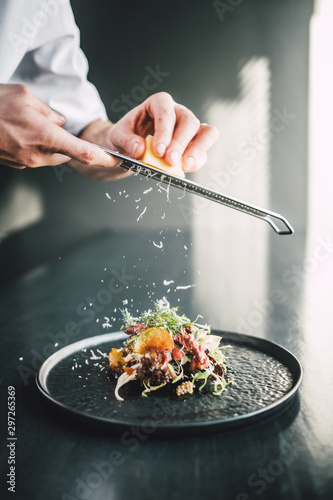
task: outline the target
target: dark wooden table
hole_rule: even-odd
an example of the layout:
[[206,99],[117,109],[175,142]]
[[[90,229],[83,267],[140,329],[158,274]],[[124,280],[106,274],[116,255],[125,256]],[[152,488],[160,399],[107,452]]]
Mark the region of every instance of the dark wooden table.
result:
[[[164,252],[154,244],[162,238],[152,230],[151,234],[111,232],[101,234],[56,261],[43,265],[1,290],[0,300],[1,320],[1,433],[1,498],[15,498],[7,489],[6,475],[9,471],[7,439],[7,386],[15,387],[16,411],[15,457],[16,485],[16,498],[39,500],[52,499],[121,499],[196,500],[207,499],[232,500],[277,499],[333,499],[333,458],[332,323],[324,319],[322,307],[328,304],[322,289],[323,280],[332,269],[330,249],[320,248],[317,273],[304,266],[304,235],[295,235],[289,240],[270,234],[268,260],[265,264],[268,284],[265,300],[255,311],[266,310],[265,324],[258,322],[257,333],[290,349],[301,361],[305,374],[299,395],[283,413],[250,426],[206,435],[163,437],[138,432],[130,445],[121,442],[120,435],[72,420],[51,407],[40,394],[35,384],[34,373],[39,366],[52,352],[74,341],[103,333],[104,317],[114,317],[113,330],[118,330],[121,322],[118,309],[129,301],[129,306],[141,309],[151,306],[153,301],[166,293],[165,279],[184,285],[196,282],[190,233],[171,231],[163,233]],[[226,322],[212,325],[216,328],[236,327],[228,311],[232,304],[227,302],[228,287],[241,286],[242,278],[240,273],[231,285],[216,277],[216,283],[211,282],[211,304],[219,300]],[[190,318],[203,311],[209,323],[209,306],[199,311],[194,288],[171,290],[168,295],[172,305],[179,305]],[[270,293],[277,288],[283,290],[285,300],[280,304],[273,303]],[[312,289],[311,311],[316,315],[309,318],[302,305]],[[116,286],[111,297],[102,293],[112,278]],[[247,321],[255,334],[254,318],[246,314]],[[179,258],[183,247],[188,248],[188,258]],[[308,278],[315,278],[313,288],[305,286]],[[221,274],[226,271],[227,264],[221,260]],[[299,274],[292,266],[300,264]],[[253,294],[257,285],[254,280],[252,288]]]

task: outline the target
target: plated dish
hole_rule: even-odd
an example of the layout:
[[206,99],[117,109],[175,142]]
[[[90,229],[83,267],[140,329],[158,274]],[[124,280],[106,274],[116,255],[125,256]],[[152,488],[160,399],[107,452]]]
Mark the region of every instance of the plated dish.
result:
[[134,316],[126,309],[122,310],[123,318],[123,328],[127,336],[123,347],[117,349],[113,347],[109,354],[109,371],[117,380],[115,391],[116,400],[125,401],[118,391],[125,385],[136,380],[141,386],[141,395],[146,397],[153,392],[167,387],[179,396],[187,393],[191,394],[196,390],[207,390],[216,396],[220,396],[231,381],[228,376],[225,355],[225,347],[220,347],[221,336],[212,335],[208,325],[198,323],[199,315],[194,322],[184,315],[179,315],[177,307],[170,307],[168,300],[164,298],[155,302],[152,310],[144,311],[138,316]]
[[168,434],[186,434],[219,431],[257,421],[287,407],[296,395],[302,379],[302,368],[294,355],[282,347],[268,340],[232,332],[212,330],[212,334],[222,337],[221,346],[230,345],[232,350],[229,372],[233,382],[220,397],[202,391],[178,396],[172,392],[155,391],[146,398],[142,397],[140,392],[129,383],[123,389],[124,401],[118,401],[114,396],[116,380],[108,375],[108,354],[112,348],[120,349],[128,336],[123,332],[114,332],[84,339],[61,349],[45,361],[36,377],[38,388],[49,403],[63,412],[65,418],[72,417],[98,426],[102,426],[118,432],[136,426],[159,433]]

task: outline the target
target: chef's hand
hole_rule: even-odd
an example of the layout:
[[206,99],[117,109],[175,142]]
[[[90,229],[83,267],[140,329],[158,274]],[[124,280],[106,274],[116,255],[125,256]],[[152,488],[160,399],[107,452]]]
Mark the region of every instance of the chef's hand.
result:
[[170,95],[164,92],[160,92],[151,96],[129,112],[118,122],[112,128],[110,132],[110,139],[114,145],[129,153],[135,158],[139,158],[143,155],[145,147],[144,137],[149,134],[153,136],[153,149],[158,156],[162,157],[171,165],[176,164],[183,156],[184,172],[193,172],[205,164],[207,159],[206,152],[218,138],[218,133],[215,127],[205,124],[201,124],[197,117],[186,107],[175,102]]
[[[163,157],[170,165],[177,163],[182,156],[184,172],[192,172],[203,166],[207,160],[207,151],[219,137],[216,127],[201,123],[195,115],[186,107],[175,102],[170,95],[164,92],[160,92],[149,97],[141,104],[131,110],[115,124],[107,123],[99,120],[89,125],[84,131],[81,137],[84,139],[124,153],[137,159],[141,158],[145,149],[145,142],[144,137],[149,134],[153,136],[153,148],[157,156]],[[80,166],[77,162],[69,163],[82,173],[96,178],[105,179],[113,178],[118,169],[106,170],[93,167]]]
[[48,165],[56,165],[67,162],[73,157],[85,165],[102,165],[110,168],[118,162],[95,146],[76,137],[60,127],[66,122],[65,118],[36,97],[26,86],[19,84],[0,84],[0,164],[20,169],[28,167],[33,168]]

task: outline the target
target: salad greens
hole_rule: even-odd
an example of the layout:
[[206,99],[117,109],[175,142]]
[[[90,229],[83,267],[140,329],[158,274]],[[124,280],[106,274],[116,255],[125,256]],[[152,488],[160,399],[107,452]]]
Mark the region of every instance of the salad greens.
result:
[[[154,302],[155,310],[143,311],[139,317],[132,316],[127,309],[122,309],[121,311],[123,318],[123,324],[121,329],[125,329],[138,322],[142,322],[146,324],[147,328],[157,326],[165,329],[173,333],[175,333],[181,329],[184,325],[191,324],[208,332],[210,331],[210,327],[207,325],[200,325],[195,322],[197,321],[191,323],[190,319],[184,315],[180,316],[178,313],[178,307],[171,307],[165,296],[161,299]],[[201,317],[197,315],[197,319]]]
[[184,315],[178,314],[178,307],[171,307],[167,299],[163,298],[154,303],[155,309],[144,311],[138,316],[134,316],[126,309],[121,310],[123,318],[123,328],[128,336],[122,348],[118,349],[113,348],[109,355],[110,364],[108,369],[117,379],[115,394],[118,400],[123,401],[119,393],[120,387],[133,380],[139,381],[143,388],[142,396],[147,396],[150,392],[155,391],[165,386],[176,387],[176,392],[178,396],[188,393],[192,393],[194,389],[201,391],[205,386],[212,387],[211,394],[219,396],[230,382],[227,376],[227,367],[225,363],[224,347],[219,347],[221,337],[210,334],[210,326],[197,323],[199,316],[192,322]]

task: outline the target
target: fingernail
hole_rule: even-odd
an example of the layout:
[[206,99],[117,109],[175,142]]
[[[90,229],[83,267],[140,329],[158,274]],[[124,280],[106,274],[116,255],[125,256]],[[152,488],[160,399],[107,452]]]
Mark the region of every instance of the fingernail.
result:
[[135,156],[139,143],[137,142],[135,142],[132,147],[132,151],[131,152],[132,156]]
[[108,159],[103,166],[107,167],[106,168],[118,166],[117,162],[116,164],[115,162],[115,158],[110,156],[110,155],[105,152],[105,155],[107,155]]
[[66,121],[66,118],[61,114],[57,112],[56,113],[57,117],[59,121]]
[[170,154],[170,159],[173,164],[175,164],[180,160],[180,156],[178,152],[176,151],[172,151]]
[[163,143],[159,143],[156,148],[157,153],[161,156],[163,156],[165,153],[166,147]]
[[189,156],[190,157],[186,157],[184,161],[184,166],[187,171],[191,169],[194,163],[194,161],[193,157]]

